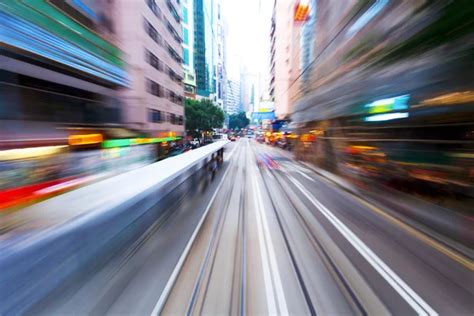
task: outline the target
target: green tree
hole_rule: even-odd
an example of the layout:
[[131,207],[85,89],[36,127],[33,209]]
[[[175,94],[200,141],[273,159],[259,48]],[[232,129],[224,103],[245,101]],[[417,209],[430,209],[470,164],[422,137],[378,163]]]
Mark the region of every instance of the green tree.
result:
[[241,113],[229,115],[229,128],[232,129],[241,129],[246,127],[249,125],[250,121],[247,117],[245,113],[246,112],[239,112]]
[[218,128],[222,127],[224,120],[224,113],[219,107],[215,106],[211,100],[205,99],[200,100],[186,99],[185,104],[185,110],[186,128],[188,131],[195,132],[211,131],[214,128]]

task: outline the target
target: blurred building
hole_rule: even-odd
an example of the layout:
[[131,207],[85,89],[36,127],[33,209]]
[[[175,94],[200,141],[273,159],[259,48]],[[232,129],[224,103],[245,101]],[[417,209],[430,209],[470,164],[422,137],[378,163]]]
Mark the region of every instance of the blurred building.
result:
[[258,103],[260,102],[259,93],[259,89],[258,85],[260,76],[258,71],[253,72],[249,70],[248,66],[242,66],[240,74],[240,110],[249,113],[255,111],[255,107],[258,107]]
[[[474,126],[473,61],[474,34],[471,21],[474,11],[473,1],[390,1],[386,0],[368,1],[298,1],[298,5],[309,5],[307,17],[299,21],[293,10],[294,23],[300,24],[300,54],[291,58],[300,60],[299,79],[290,83],[290,98],[293,102],[292,124],[302,136],[300,144],[295,150],[298,155],[320,165],[365,181],[377,180],[407,188],[413,183],[423,184],[415,186],[430,188],[431,192],[449,191],[452,196],[462,193],[474,196],[472,144]],[[278,40],[278,6],[276,12],[276,40]]]
[[182,15],[181,23],[183,31],[183,63],[184,75],[183,80],[185,96],[192,99],[196,99],[196,77],[194,69],[194,0],[188,0],[186,1],[181,1],[181,5]]
[[130,88],[120,91],[120,98],[124,104],[124,121],[129,127],[146,133],[150,136],[160,136],[168,133],[180,135],[184,133],[184,117],[183,60],[183,33],[181,23],[181,9],[178,4],[173,1],[163,0],[115,0],[113,4],[113,19],[119,45],[126,55],[127,68],[131,79]]
[[213,80],[214,50],[212,49],[213,29],[213,14],[206,14],[206,12],[212,12],[212,1],[208,0],[194,0],[194,67],[196,74],[196,92],[198,96],[208,98],[215,90],[213,86]]
[[[447,4],[442,1],[435,1],[429,5],[423,5],[422,1],[401,1],[394,3],[389,1],[361,2],[355,1],[344,3],[338,2],[312,1],[312,8],[315,12],[314,19],[308,20],[302,30],[301,60],[304,71],[301,77],[301,96],[295,106],[293,118],[296,122],[306,122],[343,116],[367,114],[365,104],[375,100],[410,93],[412,99],[417,95],[421,98],[435,95],[443,91],[456,90],[466,86],[464,72],[458,73],[452,71],[467,61],[468,57],[464,52],[469,44],[458,39],[464,35],[468,40],[470,35],[464,27],[456,29],[450,19],[455,9],[473,10],[471,5],[462,5],[463,1],[455,4]],[[452,30],[452,36],[446,37],[441,36],[441,29]],[[431,42],[428,38],[437,36]],[[344,93],[339,93],[342,86]],[[441,51],[448,50],[451,54]],[[444,87],[440,90],[434,87]]]
[[295,7],[299,1],[291,0],[277,0],[274,5],[270,31],[270,39],[271,43],[270,50],[270,97],[275,103],[275,110],[277,118],[289,118],[292,103],[290,101],[289,91],[291,83],[297,78],[297,69],[293,68],[297,64],[292,56],[296,56],[300,49],[294,44],[298,42],[299,24],[294,22]]
[[236,114],[240,112],[240,84],[238,81],[234,80],[228,80],[227,83],[227,89],[226,108],[225,110],[227,114]]
[[216,0],[215,3],[215,12],[214,10],[216,16],[215,20],[216,22],[215,26],[216,34],[215,39],[217,40],[212,44],[216,50],[215,82],[216,92],[215,97],[215,101],[218,106],[222,109],[224,109],[226,97],[227,78],[226,63],[226,30],[224,18],[222,14],[222,0]]
[[240,104],[239,111],[249,111],[249,83],[248,72],[245,66],[241,66],[240,71]]
[[212,100],[220,108],[224,109],[226,81],[225,41],[226,31],[224,18],[222,14],[222,5],[221,0],[194,0],[194,66],[196,74],[196,93],[198,98],[207,98]]
[[67,144],[70,128],[101,129],[117,126],[121,121],[121,102],[116,97],[116,88],[128,86],[128,82],[120,49],[113,44],[115,30],[111,24],[109,15],[110,9],[108,2],[101,2],[63,1],[0,1],[0,66],[0,147],[16,147]]

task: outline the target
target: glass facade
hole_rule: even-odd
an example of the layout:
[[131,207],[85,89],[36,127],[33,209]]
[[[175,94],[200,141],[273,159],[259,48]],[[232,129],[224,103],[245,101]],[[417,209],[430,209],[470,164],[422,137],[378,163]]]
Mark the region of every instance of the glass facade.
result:
[[213,81],[213,77],[215,61],[215,53],[212,44],[215,40],[214,36],[214,17],[215,13],[214,6],[214,0],[196,0],[194,3],[194,56],[194,67],[196,74],[196,80],[197,94],[201,96],[207,97],[216,90]]
[[183,51],[183,63],[188,66],[189,66],[189,50],[186,48],[184,48]]
[[186,24],[188,23],[188,9],[185,7],[183,7],[182,10],[182,22]]
[[189,45],[189,33],[187,28],[183,27],[183,42],[185,45]]

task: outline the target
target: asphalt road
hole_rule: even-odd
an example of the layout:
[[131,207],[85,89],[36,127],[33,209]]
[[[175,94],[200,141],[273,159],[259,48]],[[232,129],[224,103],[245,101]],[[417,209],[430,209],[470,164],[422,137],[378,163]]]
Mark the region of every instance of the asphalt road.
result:
[[341,315],[361,314],[380,315],[388,314],[405,315],[472,315],[474,311],[473,259],[459,253],[413,227],[396,220],[382,209],[338,187],[306,166],[292,160],[288,153],[247,139],[241,139],[226,148],[225,163],[212,182],[205,186],[201,183],[179,201],[169,201],[169,209],[137,242],[124,252],[118,254],[103,268],[57,292],[31,310],[31,314],[61,315],[68,314],[152,315],[161,314],[298,314]]

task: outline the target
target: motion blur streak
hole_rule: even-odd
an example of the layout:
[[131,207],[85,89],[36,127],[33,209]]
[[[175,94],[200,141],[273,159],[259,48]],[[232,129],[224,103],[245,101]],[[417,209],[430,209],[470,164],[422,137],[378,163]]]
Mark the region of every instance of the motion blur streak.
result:
[[359,202],[364,204],[370,209],[380,215],[386,218],[419,239],[422,240],[429,245],[434,248],[458,262],[470,270],[474,272],[474,261],[463,255],[454,251],[432,238],[427,235],[420,232],[394,217],[385,212],[376,206],[369,203],[363,199],[357,196],[354,196]]
[[0,315],[457,315],[474,315],[474,0],[0,0]]
[[402,280],[382,261],[358,238],[323,205],[307,192],[297,180],[290,176],[289,178],[298,188],[331,222],[344,236],[388,282],[414,309],[418,315],[439,315],[425,302]]

